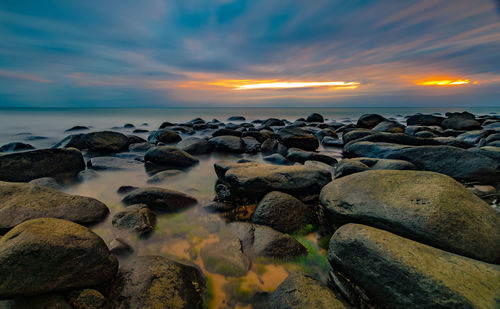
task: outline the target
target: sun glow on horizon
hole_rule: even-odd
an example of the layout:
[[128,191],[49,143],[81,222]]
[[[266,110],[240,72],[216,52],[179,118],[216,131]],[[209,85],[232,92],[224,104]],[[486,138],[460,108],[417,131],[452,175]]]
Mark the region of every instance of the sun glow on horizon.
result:
[[333,89],[354,89],[360,86],[360,82],[329,81],[321,82],[291,82],[276,80],[219,80],[208,84],[211,85],[223,87],[233,88],[233,90],[261,90],[266,89],[270,90],[285,89],[309,88],[326,87],[330,87]]
[[[419,82],[417,82],[417,85],[430,86],[454,86],[465,85],[470,83],[472,82],[468,79],[459,79],[455,80],[449,79],[444,79],[440,80],[430,80]],[[473,83],[475,84],[479,83],[477,81]]]

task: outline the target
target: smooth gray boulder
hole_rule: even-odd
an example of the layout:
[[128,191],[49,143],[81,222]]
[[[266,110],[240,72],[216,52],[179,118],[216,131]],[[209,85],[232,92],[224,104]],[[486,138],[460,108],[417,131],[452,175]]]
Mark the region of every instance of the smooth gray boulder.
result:
[[172,146],[160,146],[151,148],[147,151],[144,157],[145,163],[149,162],[151,164],[159,166],[177,168],[187,168],[195,165],[199,163],[199,160],[195,158],[188,153],[182,150]]
[[212,137],[209,142],[214,148],[214,150],[222,152],[241,153],[245,152],[246,147],[242,139],[237,136],[226,135],[222,136]]
[[167,212],[173,212],[193,205],[197,203],[197,201],[194,197],[178,191],[162,188],[150,187],[134,189],[124,197],[122,201],[125,205],[144,204],[149,205],[147,206],[153,210]]
[[85,169],[85,163],[81,152],[75,149],[42,149],[30,151],[8,154],[0,156],[0,180],[4,181],[19,182],[28,182],[34,179],[45,177],[61,178],[70,177],[74,177],[81,171]]
[[338,229],[331,238],[328,251],[328,258],[333,270],[331,274],[334,283],[351,301],[361,307],[398,308],[500,308],[500,266],[481,262],[437,249],[396,235],[386,231],[358,224],[347,224]]
[[192,155],[208,154],[208,153],[212,152],[213,148],[213,145],[211,144],[206,140],[201,138],[195,137],[189,137],[179,142],[179,143],[175,146],[182,150]]
[[322,189],[320,199],[332,222],[341,223],[352,222],[365,224],[384,229],[408,238],[451,252],[492,263],[500,262],[500,235],[497,231],[500,224],[500,214],[458,182],[447,176],[433,172],[392,170],[370,170],[336,179]]
[[276,134],[279,141],[289,148],[297,148],[310,151],[314,151],[319,147],[319,143],[318,139],[315,135],[297,127],[286,127],[279,130]]
[[56,218],[68,220],[82,224],[87,225],[100,222],[108,215],[109,211],[106,205],[97,200],[92,198],[67,194],[48,187],[22,183],[18,183],[0,182],[0,233],[4,233],[19,224],[30,219],[41,218]]
[[53,146],[53,148],[76,148],[82,151],[87,151],[90,155],[101,154],[105,154],[121,152],[127,150],[129,145],[129,140],[127,136],[119,132],[107,131],[101,131],[99,132],[95,132],[83,134],[70,135],[58,143]]

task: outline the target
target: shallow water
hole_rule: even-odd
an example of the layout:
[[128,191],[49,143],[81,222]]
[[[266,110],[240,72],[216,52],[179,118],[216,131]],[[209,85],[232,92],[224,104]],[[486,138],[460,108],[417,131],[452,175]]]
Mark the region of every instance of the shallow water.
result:
[[[202,207],[213,199],[216,179],[213,164],[220,160],[229,160],[236,161],[241,158],[262,161],[261,155],[230,155],[214,154],[196,157],[200,159],[199,164],[187,170],[184,174],[170,178],[163,182],[155,184],[146,183],[149,177],[142,164],[132,165],[126,169],[118,171],[96,171],[96,178],[68,185],[62,189],[68,193],[97,198],[109,207],[111,215],[103,222],[91,228],[108,243],[115,237],[126,239],[133,247],[137,255],[157,254],[196,265],[202,270],[208,280],[208,295],[211,308],[251,308],[250,299],[255,292],[271,292],[286,278],[289,272],[303,270],[325,283],[328,269],[325,250],[318,248],[318,233],[311,233],[297,238],[309,249],[309,256],[287,263],[265,259],[260,259],[252,263],[252,269],[243,277],[228,277],[207,272],[198,252],[205,244],[218,241],[218,232],[227,222],[219,215],[206,212]],[[86,132],[112,129],[129,135],[134,130],[122,128],[125,123],[132,123],[138,128],[154,130],[164,121],[183,122],[199,117],[208,121],[214,118],[224,121],[230,116],[243,115],[249,121],[274,117],[293,121],[300,117],[305,117],[312,112],[318,112],[329,119],[347,123],[356,121],[359,116],[366,113],[377,113],[404,121],[404,116],[420,112],[425,113],[443,113],[447,111],[463,111],[463,108],[438,108],[434,109],[398,108],[363,109],[357,108],[215,108],[211,109],[182,109],[66,110],[0,110],[0,145],[15,141],[26,142],[38,148],[49,147],[71,133],[63,131],[76,125],[92,126],[91,130]],[[125,208],[120,202],[123,196],[116,192],[121,185],[130,185],[139,187],[154,186],[178,190],[194,196],[199,200],[198,205],[174,214],[157,214],[157,229],[146,237],[119,231],[112,228],[111,219],[113,214]],[[500,113],[500,108],[469,108],[468,110],[478,115],[493,112]],[[321,152],[326,152],[335,157],[340,158],[340,149],[332,148],[320,148]],[[135,134],[147,139],[148,133]]]

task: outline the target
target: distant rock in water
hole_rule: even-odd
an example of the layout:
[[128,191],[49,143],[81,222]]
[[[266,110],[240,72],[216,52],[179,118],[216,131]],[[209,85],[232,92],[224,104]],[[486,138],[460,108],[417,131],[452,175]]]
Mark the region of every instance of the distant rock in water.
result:
[[61,141],[53,146],[53,148],[69,148],[71,147],[86,151],[92,155],[115,153],[128,150],[129,140],[126,135],[117,132],[107,131],[103,131],[99,132],[95,132],[84,134],[71,135],[65,138]]
[[18,183],[0,182],[0,233],[6,231],[23,222],[31,219],[48,217],[64,219],[83,224],[90,224],[100,222],[108,215],[109,211],[106,205],[93,198],[66,194],[48,187],[30,184]]
[[85,165],[82,154],[78,150],[72,149],[41,149],[31,151],[8,154],[0,156],[0,180],[15,182],[27,182],[37,178],[48,177],[59,178],[70,177],[74,177],[81,171],[85,169]]
[[148,142],[155,144],[159,143],[160,142],[167,144],[174,143],[178,142],[182,140],[181,136],[176,132],[171,130],[166,129],[162,129],[160,130],[154,131],[150,134],[148,138]]
[[178,148],[171,146],[159,146],[151,148],[147,151],[144,157],[146,163],[148,163],[165,167],[178,168],[187,168],[195,165],[199,163],[199,160],[195,158],[188,153]]
[[78,126],[75,126],[64,131],[66,132],[81,131],[85,130],[89,130],[90,128],[86,126],[76,125]]
[[18,151],[31,150],[36,148],[31,145],[27,144],[18,142],[13,142],[4,145],[0,147],[0,152],[16,152]]
[[109,251],[103,240],[87,228],[66,220],[47,218],[29,220],[17,226],[0,239],[0,299],[5,299],[82,288],[91,287],[108,284],[116,274],[118,263],[116,259]]
[[306,120],[308,121],[306,122],[316,122],[323,123],[324,121],[324,119],[322,115],[317,113],[313,113],[309,115]]
[[246,119],[245,117],[241,116],[232,116],[227,119],[229,121],[245,121]]

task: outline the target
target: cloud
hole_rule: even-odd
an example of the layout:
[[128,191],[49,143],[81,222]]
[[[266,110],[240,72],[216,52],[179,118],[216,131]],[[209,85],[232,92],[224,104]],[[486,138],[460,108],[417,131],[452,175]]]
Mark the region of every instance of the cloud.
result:
[[[321,104],[349,104],[353,101],[371,100],[396,104],[404,94],[413,96],[415,101],[428,95],[415,88],[415,80],[440,75],[456,79],[485,80],[476,87],[468,87],[468,97],[461,92],[446,92],[444,96],[435,95],[436,104],[463,101],[480,92],[485,104],[498,104],[500,72],[500,21],[495,0],[466,1],[426,0],[415,2],[397,1],[290,0],[285,3],[275,0],[155,0],[142,2],[129,0],[81,1],[47,0],[42,3],[35,1],[0,1],[0,76],[5,82],[0,84],[1,105],[36,104],[55,104],[73,106],[98,105],[101,96],[103,105],[134,105],[149,104],[153,106],[231,104],[239,102],[258,105],[263,98],[270,104],[284,104],[288,101],[303,102],[308,99]],[[361,87],[350,93],[320,89],[275,93],[244,94],[202,86],[213,80],[275,80],[301,82],[342,80],[361,82]],[[50,82],[50,87],[38,90],[32,87],[35,82]],[[184,84],[196,85],[200,87],[178,87]]]

